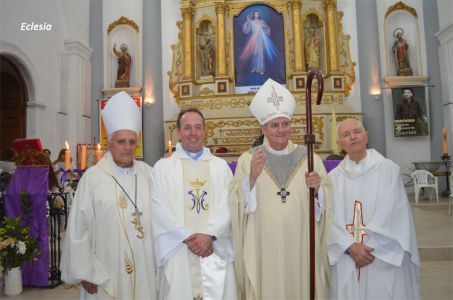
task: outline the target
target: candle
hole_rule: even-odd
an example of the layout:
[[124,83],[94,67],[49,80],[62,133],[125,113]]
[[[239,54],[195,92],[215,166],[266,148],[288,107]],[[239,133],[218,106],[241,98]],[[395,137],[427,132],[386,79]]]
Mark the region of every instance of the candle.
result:
[[102,156],[101,147],[99,143],[98,144],[96,152],[97,161],[99,162],[101,160]]
[[447,130],[446,128],[442,128],[443,145],[443,153],[445,156],[448,155],[448,151],[447,134]]
[[168,141],[168,153],[172,153],[173,152],[173,148],[172,144],[171,139]]
[[81,150],[81,165],[80,167],[83,171],[86,167],[86,146],[87,145],[83,144]]
[[65,171],[69,170],[70,168],[70,163],[71,165],[70,158],[70,153],[69,146],[67,141],[65,141],[66,148],[65,155]]

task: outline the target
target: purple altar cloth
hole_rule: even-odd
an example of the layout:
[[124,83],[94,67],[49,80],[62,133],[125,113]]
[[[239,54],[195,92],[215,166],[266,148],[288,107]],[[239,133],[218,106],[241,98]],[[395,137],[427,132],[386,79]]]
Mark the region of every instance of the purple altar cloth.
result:
[[[324,160],[323,162],[327,172],[329,173],[332,170],[337,167],[341,160]],[[237,166],[237,162],[229,162],[228,164],[233,174],[234,174]]]
[[7,189],[5,196],[5,215],[14,218],[22,214],[19,195],[22,191],[26,191],[30,194],[32,201],[32,205],[31,212],[29,216],[29,222],[30,234],[36,237],[41,253],[37,261],[31,262],[24,262],[21,267],[22,271],[22,279],[24,285],[42,286],[48,286],[49,265],[48,225],[46,215],[46,207],[48,188],[48,175],[49,169],[46,165],[45,167],[18,167]]

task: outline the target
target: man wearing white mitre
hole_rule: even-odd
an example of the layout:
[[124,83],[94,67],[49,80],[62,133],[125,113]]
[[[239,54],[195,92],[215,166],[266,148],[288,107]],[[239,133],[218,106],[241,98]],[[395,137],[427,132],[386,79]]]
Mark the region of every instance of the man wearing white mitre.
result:
[[361,122],[354,119],[346,119],[337,126],[337,144],[348,154],[338,167],[328,174],[334,187],[333,204],[333,219],[328,238],[328,256],[331,267],[331,299],[419,299],[419,271],[420,263],[414,227],[409,202],[400,175],[399,167],[390,160],[385,158],[374,149],[366,149],[368,135]]
[[308,299],[310,295],[309,212],[309,188],[315,188],[315,295],[317,299],[328,299],[328,266],[326,248],[326,231],[329,221],[331,185],[321,159],[314,153],[314,171],[309,173],[306,148],[292,143],[290,139],[291,127],[291,119],[295,109],[295,98],[285,87],[269,78],[256,94],[250,106],[250,110],[260,124],[264,137],[264,144],[254,148],[240,156],[230,191],[230,210],[233,228],[235,252],[235,268],[241,293],[247,299]]
[[176,300],[193,299],[215,300],[226,299],[236,299],[236,289],[233,262],[230,215],[228,208],[228,186],[232,177],[231,170],[223,159],[213,156],[207,148],[203,146],[206,133],[204,117],[200,111],[194,108],[190,108],[179,113],[176,123],[179,142],[176,146],[176,151],[170,157],[159,160],[155,165],[153,171],[152,209],[153,219],[154,240],[158,270],[159,299],[172,299]]
[[151,177],[151,167],[144,163],[134,159],[141,123],[141,114],[134,100],[126,92],[119,92],[109,99],[102,113],[104,123],[108,136],[108,151],[96,165],[88,169],[80,180],[71,209],[63,249],[61,267],[63,281],[72,284],[81,283],[81,299],[156,299],[156,271],[152,241],[150,201]]

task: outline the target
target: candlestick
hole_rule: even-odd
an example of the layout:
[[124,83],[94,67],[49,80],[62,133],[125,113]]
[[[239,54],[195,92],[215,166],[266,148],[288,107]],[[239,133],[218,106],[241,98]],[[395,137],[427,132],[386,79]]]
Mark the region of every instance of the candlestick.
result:
[[168,153],[172,153],[173,152],[173,148],[172,144],[171,139],[168,141]]
[[448,151],[447,134],[447,130],[446,128],[442,128],[442,132],[443,148],[443,153],[444,155],[448,155]]
[[84,170],[86,167],[86,146],[87,145],[83,144],[81,150],[81,164],[80,169]]
[[98,144],[96,152],[97,161],[99,162],[102,158],[102,156],[101,147],[99,143]]
[[69,170],[70,168],[70,163],[71,165],[70,158],[70,154],[69,145],[67,141],[65,141],[66,148],[65,155],[65,171]]

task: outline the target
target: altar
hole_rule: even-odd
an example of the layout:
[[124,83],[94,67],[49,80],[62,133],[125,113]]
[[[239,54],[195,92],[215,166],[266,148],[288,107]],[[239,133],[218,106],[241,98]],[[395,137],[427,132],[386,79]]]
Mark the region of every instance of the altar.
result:
[[[312,1],[289,0],[281,1],[215,1],[211,0],[195,1],[182,0],[181,5],[182,21],[177,21],[178,39],[172,46],[173,57],[172,68],[169,72],[169,87],[180,109],[196,107],[203,113],[206,120],[206,145],[214,153],[232,162],[242,153],[248,150],[261,133],[258,124],[249,111],[251,100],[259,87],[269,77],[284,85],[293,93],[296,99],[296,110],[292,120],[292,141],[302,145],[305,132],[305,91],[308,71],[315,69],[322,71],[325,87],[321,105],[313,107],[313,132],[316,137],[315,151],[324,157],[332,152],[332,139],[336,129],[331,126],[333,117],[338,122],[347,118],[362,119],[361,114],[353,109],[346,101],[355,79],[355,64],[352,60],[349,45],[350,36],[343,32],[342,20],[343,12],[337,11],[336,0]],[[165,121],[165,140],[177,141],[176,130],[176,115]]]

